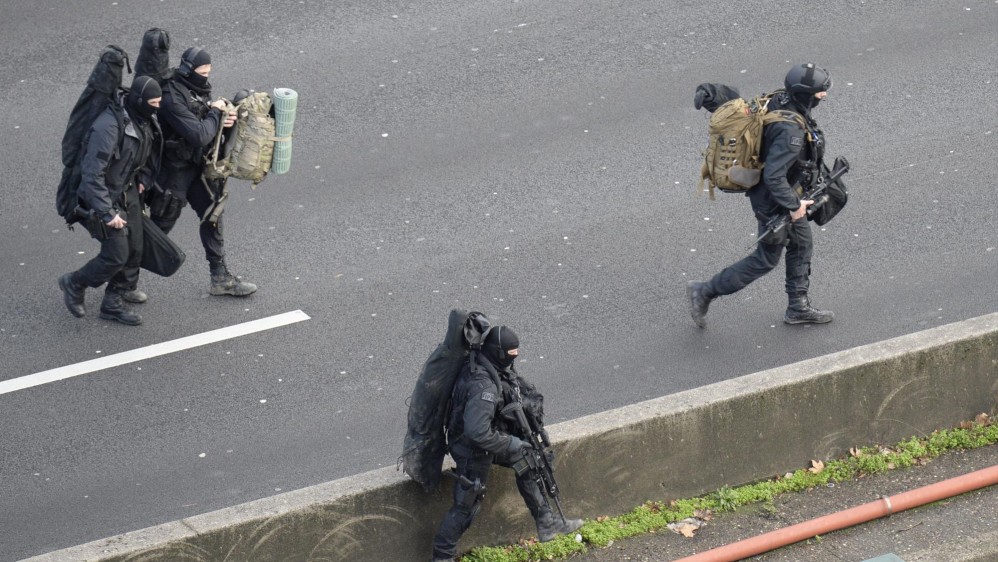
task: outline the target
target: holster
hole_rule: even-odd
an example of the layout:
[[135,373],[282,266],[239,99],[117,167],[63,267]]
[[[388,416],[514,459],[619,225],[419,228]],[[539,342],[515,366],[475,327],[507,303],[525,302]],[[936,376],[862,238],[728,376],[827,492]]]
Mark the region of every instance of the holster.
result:
[[205,188],[213,200],[213,203],[206,212],[201,222],[207,222],[217,227],[218,222],[224,210],[224,205],[228,198],[227,179],[215,180],[208,180],[202,175],[201,180]]
[[152,216],[168,220],[174,220],[179,217],[183,207],[187,204],[186,200],[175,196],[172,190],[167,189],[165,190],[155,188],[150,191],[148,202],[150,210]]
[[108,226],[92,211],[85,210],[81,207],[77,206],[75,212],[80,219],[79,221],[93,238],[101,242],[108,240],[109,236]]

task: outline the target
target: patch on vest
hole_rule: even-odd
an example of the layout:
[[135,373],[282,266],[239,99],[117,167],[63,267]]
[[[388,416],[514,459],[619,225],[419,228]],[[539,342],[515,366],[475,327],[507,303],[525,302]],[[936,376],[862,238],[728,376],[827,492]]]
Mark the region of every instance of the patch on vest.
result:
[[488,391],[484,391],[481,396],[482,400],[492,403],[495,403],[495,398],[494,394]]
[[790,141],[790,145],[793,146],[798,146],[798,147],[802,146],[803,142],[803,137],[791,137]]

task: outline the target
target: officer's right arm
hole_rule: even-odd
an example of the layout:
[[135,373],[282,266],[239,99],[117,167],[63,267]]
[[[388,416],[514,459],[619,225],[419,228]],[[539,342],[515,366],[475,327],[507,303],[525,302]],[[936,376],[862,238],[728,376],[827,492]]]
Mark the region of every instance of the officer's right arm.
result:
[[200,119],[194,114],[183,100],[176,98],[168,87],[163,93],[159,116],[168,126],[185,140],[187,144],[196,150],[202,149],[213,143],[218,130],[221,124],[222,112],[216,108],[212,108],[204,119]]
[[82,198],[87,207],[94,212],[107,223],[114,217],[113,207],[106,181],[106,174],[118,140],[118,128],[116,120],[107,113],[103,113],[93,124],[81,163],[81,183],[78,190],[78,196]]
[[505,454],[508,450],[512,439],[510,435],[496,431],[493,426],[498,391],[493,383],[484,381],[476,381],[469,386],[464,413],[464,436],[478,448],[500,455]]

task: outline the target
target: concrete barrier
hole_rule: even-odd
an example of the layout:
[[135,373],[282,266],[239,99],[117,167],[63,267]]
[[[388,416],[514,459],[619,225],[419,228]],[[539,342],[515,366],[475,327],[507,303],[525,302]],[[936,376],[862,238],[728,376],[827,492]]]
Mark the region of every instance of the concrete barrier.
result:
[[[811,459],[828,459],[844,453],[850,446],[895,442],[907,437],[949,427],[995,407],[998,390],[998,313],[961,322],[561,423],[549,428],[558,452],[557,473],[566,509],[573,517],[622,513],[649,499],[669,499],[696,495],[727,485],[739,485],[802,467]],[[31,562],[101,561],[105,562],[363,561],[428,561],[432,536],[450,501],[447,489],[430,494],[390,467],[33,558]],[[508,470],[495,469],[482,516],[464,538],[461,547],[511,542],[535,534]]]

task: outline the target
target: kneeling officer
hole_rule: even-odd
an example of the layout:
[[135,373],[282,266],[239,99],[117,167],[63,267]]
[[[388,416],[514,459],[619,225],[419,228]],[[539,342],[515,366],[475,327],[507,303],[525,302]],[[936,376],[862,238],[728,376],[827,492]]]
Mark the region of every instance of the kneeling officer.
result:
[[517,487],[536,524],[540,541],[549,541],[559,535],[576,531],[584,522],[580,519],[565,519],[554,514],[537,480],[525,467],[527,458],[537,453],[515,426],[499,412],[509,405],[523,400],[523,409],[530,412],[540,424],[542,398],[533,387],[516,373],[513,364],[519,352],[519,340],[515,333],[505,326],[496,326],[489,332],[480,353],[470,355],[454,386],[448,429],[448,442],[450,453],[457,466],[453,497],[454,504],[441,523],[433,542],[433,562],[445,562],[454,560],[459,539],[469,527],[480,509],[490,468],[493,463],[512,468],[517,472]]
[[136,289],[143,244],[142,210],[139,195],[145,188],[153,184],[153,173],[148,163],[154,152],[154,120],[162,95],[161,88],[155,80],[147,76],[139,76],[133,80],[129,93],[117,102],[124,110],[121,126],[113,103],[93,122],[81,162],[81,181],[77,192],[87,213],[83,223],[92,236],[101,243],[100,253],[80,269],[60,277],[59,284],[64,293],[65,305],[75,317],[85,316],[84,296],[86,287],[95,288],[108,283],[100,309],[100,317],[130,325],[142,324],[141,317],[126,306],[122,295]]

